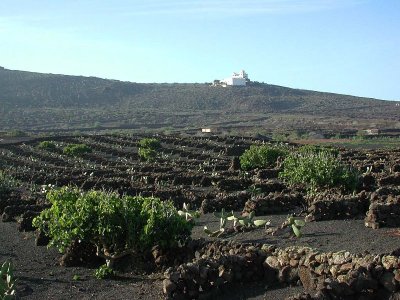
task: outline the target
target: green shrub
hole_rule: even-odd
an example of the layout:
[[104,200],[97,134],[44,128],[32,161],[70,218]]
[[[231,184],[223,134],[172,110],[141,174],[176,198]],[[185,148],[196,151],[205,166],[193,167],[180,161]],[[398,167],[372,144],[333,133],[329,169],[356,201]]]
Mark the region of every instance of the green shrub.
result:
[[0,271],[0,298],[1,300],[5,300],[16,299],[15,278],[14,280],[13,270],[12,266],[10,262],[7,261],[1,266]]
[[157,157],[158,154],[157,151],[154,150],[149,148],[139,148],[138,150],[138,154],[141,159],[147,161],[154,161]]
[[243,153],[240,157],[240,162],[242,170],[248,170],[258,168],[264,168],[275,164],[279,156],[280,157],[284,157],[288,154],[288,150],[285,147],[281,146],[262,145],[258,146],[257,145],[253,145]]
[[95,270],[94,275],[97,279],[103,279],[112,278],[115,276],[115,272],[109,267],[106,264],[99,267],[99,268]]
[[53,206],[45,210],[33,220],[33,225],[46,233],[51,239],[49,246],[56,246],[62,253],[75,239],[93,243],[97,248],[97,255],[106,259],[108,266],[112,266],[114,260],[131,253],[147,251],[156,244],[164,248],[172,247],[187,240],[190,236],[193,225],[180,216],[171,201],[162,201],[158,198],[148,197],[119,196],[115,193],[93,190],[84,192],[76,188],[64,187],[60,189],[54,189],[47,193],[47,198]]
[[143,148],[147,148],[155,150],[157,150],[161,148],[161,144],[159,140],[155,138],[144,138],[140,140],[138,144],[139,144],[139,147]]
[[161,144],[159,140],[154,138],[142,138],[138,143],[139,147],[138,152],[140,159],[147,161],[153,161],[157,158],[159,150],[161,149]]
[[48,150],[51,151],[56,149],[57,147],[55,143],[51,141],[43,141],[39,143],[37,147],[40,149]]
[[309,192],[312,192],[319,188],[341,187],[346,190],[355,190],[359,181],[359,175],[356,170],[348,166],[343,165],[337,157],[330,151],[325,150],[305,149],[304,148],[299,151],[291,153],[284,161],[284,170],[278,175],[290,184],[303,184],[308,188]]
[[0,170],[0,195],[8,194],[11,191],[18,186],[18,184],[16,180],[12,177],[4,173],[5,172]]
[[67,155],[74,156],[79,156],[85,153],[89,153],[92,151],[90,147],[84,144],[71,144],[63,148],[63,153]]

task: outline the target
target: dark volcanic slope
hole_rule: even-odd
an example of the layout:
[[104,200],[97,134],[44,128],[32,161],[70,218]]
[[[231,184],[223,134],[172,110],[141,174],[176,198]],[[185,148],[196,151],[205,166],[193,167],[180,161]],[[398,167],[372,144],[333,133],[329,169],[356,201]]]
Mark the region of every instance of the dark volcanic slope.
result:
[[7,108],[23,107],[36,108],[72,107],[77,108],[82,107],[126,105],[150,109],[161,108],[166,111],[215,110],[230,112],[264,112],[268,113],[277,112],[331,114],[337,112],[342,115],[352,110],[380,113],[384,111],[386,106],[393,106],[393,102],[365,98],[295,89],[266,84],[261,84],[245,87],[213,87],[206,84],[143,84],[108,80],[92,77],[73,76],[46,74],[0,69],[0,103]]

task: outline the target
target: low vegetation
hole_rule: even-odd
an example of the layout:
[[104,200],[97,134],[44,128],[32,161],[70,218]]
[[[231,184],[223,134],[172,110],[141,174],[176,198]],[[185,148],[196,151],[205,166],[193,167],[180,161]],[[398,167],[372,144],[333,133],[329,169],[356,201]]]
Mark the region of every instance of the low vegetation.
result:
[[102,264],[99,268],[95,270],[94,275],[97,279],[104,279],[113,278],[115,275],[115,271],[109,267],[105,264],[103,266]]
[[331,150],[322,149],[310,147],[300,148],[299,150],[288,155],[284,162],[284,169],[278,176],[290,184],[301,184],[305,185],[309,192],[313,192],[320,188],[340,187],[348,191],[355,190],[359,181],[359,175],[357,171],[349,166],[344,165]]
[[63,153],[70,156],[79,156],[86,153],[90,153],[92,151],[90,147],[84,144],[70,144],[63,148]]
[[139,147],[144,148],[149,148],[155,150],[157,150],[161,148],[161,144],[159,140],[155,138],[144,138],[140,140],[138,144],[139,144]]
[[0,195],[3,195],[8,193],[17,187],[17,181],[12,177],[8,175],[1,170],[0,171]]
[[242,170],[248,170],[258,168],[264,168],[270,166],[274,166],[278,158],[280,157],[284,158],[288,153],[287,148],[282,146],[262,145],[252,145],[249,149],[244,152],[240,157],[240,162]]
[[161,148],[161,144],[159,140],[154,138],[142,138],[138,143],[139,148],[138,151],[139,158],[145,161],[154,161],[157,157]]
[[97,249],[97,255],[106,259],[107,267],[112,267],[115,260],[129,254],[150,250],[155,244],[165,248],[172,247],[185,242],[190,236],[193,225],[178,214],[171,201],[162,201],[158,198],[148,197],[120,196],[116,193],[92,190],[85,193],[78,188],[64,187],[60,189],[54,189],[48,192],[47,198],[53,206],[45,210],[33,220],[33,225],[46,233],[51,238],[49,246],[56,246],[62,253],[73,242],[79,240],[94,244]]
[[51,151],[56,149],[57,147],[57,146],[54,142],[50,141],[43,141],[39,143],[37,147],[40,149]]
[[[266,220],[254,220],[255,212],[251,212],[246,216],[235,216],[234,211],[227,213],[223,207],[220,213],[213,212],[215,217],[219,218],[220,222],[220,226],[218,230],[212,231],[207,227],[209,226],[204,226],[203,231],[210,237],[221,237],[238,232],[242,230],[247,230],[254,229],[258,227],[266,226],[270,225],[270,221]],[[232,221],[232,227],[226,229],[227,221]]]
[[12,264],[8,261],[7,261],[1,266],[0,273],[0,299],[3,300],[7,300],[16,299],[15,279],[14,277]]
[[300,238],[302,235],[301,229],[305,226],[305,221],[300,219],[296,219],[292,216],[288,216],[287,220],[284,222],[283,227],[290,226],[292,230],[294,235],[298,238]]

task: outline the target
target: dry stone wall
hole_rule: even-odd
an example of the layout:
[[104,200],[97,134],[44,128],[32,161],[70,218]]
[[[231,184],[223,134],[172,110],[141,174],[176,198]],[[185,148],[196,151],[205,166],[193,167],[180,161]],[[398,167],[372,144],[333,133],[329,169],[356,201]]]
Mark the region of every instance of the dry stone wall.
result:
[[[268,285],[280,283],[291,285],[301,284],[307,293],[294,299],[347,299],[360,299],[364,296],[373,296],[381,293],[394,295],[399,292],[400,284],[400,258],[398,253],[392,255],[354,254],[345,251],[337,252],[322,252],[306,247],[290,247],[283,249],[277,248],[273,245],[249,244],[236,244],[232,242],[215,242],[206,244],[196,251],[196,257],[190,262],[182,264],[177,267],[166,269],[163,290],[167,299],[205,299],[213,297],[213,292],[235,282],[258,281],[263,281]],[[317,294],[326,298],[311,298]]]

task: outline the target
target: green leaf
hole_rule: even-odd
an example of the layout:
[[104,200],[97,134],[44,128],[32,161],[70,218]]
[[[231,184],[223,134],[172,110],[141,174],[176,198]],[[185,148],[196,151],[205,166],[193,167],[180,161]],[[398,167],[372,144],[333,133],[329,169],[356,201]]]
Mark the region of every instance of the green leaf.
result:
[[227,218],[228,221],[232,221],[237,220],[237,219],[238,218],[233,215],[228,217]]
[[296,236],[296,237],[300,238],[302,235],[302,234],[299,228],[297,227],[295,226],[297,225],[292,224],[292,228],[294,233]]
[[218,237],[224,233],[225,229],[223,228],[220,229],[215,231],[209,236],[214,237]]
[[211,235],[212,233],[212,231],[207,228],[209,227],[205,226],[204,226],[203,230],[207,235]]
[[220,228],[224,228],[226,224],[226,220],[228,219],[224,218],[221,217],[220,222]]
[[301,227],[305,226],[305,221],[303,220],[296,219],[295,221],[294,219],[294,224],[299,227]]
[[239,224],[241,224],[243,226],[248,226],[249,222],[250,221],[246,218],[244,219],[239,219]]
[[255,212],[253,211],[251,211],[248,216],[248,219],[251,221],[255,215]]
[[264,220],[255,220],[254,219],[253,224],[258,227],[263,226],[267,224],[269,225],[270,223],[270,221]]

